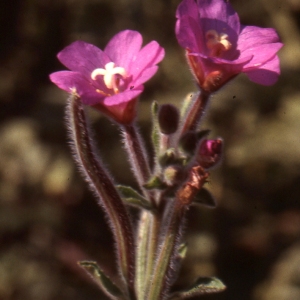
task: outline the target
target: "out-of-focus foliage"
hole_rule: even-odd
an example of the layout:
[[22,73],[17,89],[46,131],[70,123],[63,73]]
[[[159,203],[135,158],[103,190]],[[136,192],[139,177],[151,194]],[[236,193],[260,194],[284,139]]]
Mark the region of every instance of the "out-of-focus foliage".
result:
[[[195,90],[182,50],[177,44],[174,33],[175,12],[180,0],[16,0],[0,2],[0,223],[0,299],[15,300],[43,299],[47,300],[106,299],[76,265],[76,261],[84,259],[98,260],[113,277],[113,246],[103,214],[75,168],[68,146],[63,118],[66,95],[49,82],[47,74],[65,68],[56,60],[56,53],[73,41],[80,39],[103,47],[114,34],[126,28],[141,31],[145,41],[156,40],[166,49],[166,57],[158,73],[147,85],[139,107],[142,130],[149,138],[150,124],[150,102],[155,99],[160,103],[171,102],[177,106],[187,93]],[[300,0],[234,0],[232,5],[239,13],[243,24],[277,28],[285,46],[280,53],[282,73],[278,83],[272,87],[259,86],[240,76],[214,96],[202,127],[213,128],[210,138],[221,136],[225,139],[225,154],[222,166],[212,172],[208,187],[218,201],[218,207],[214,210],[194,208],[190,210],[187,260],[183,266],[178,285],[182,286],[199,276],[219,276],[229,287],[224,293],[208,297],[212,299],[228,299],[283,300],[300,298],[300,250],[299,246],[300,228],[300,38]],[[128,176],[128,165],[124,156],[116,127],[96,112],[90,111],[100,151],[118,182],[134,186],[133,179]]]

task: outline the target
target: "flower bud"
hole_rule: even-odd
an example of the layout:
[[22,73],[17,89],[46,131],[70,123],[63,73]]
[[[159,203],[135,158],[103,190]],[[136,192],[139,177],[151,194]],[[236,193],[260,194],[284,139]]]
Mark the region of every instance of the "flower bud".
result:
[[198,153],[196,160],[203,168],[208,169],[218,164],[221,159],[222,155],[223,145],[223,140],[220,138],[213,140],[203,140],[200,145]]
[[165,183],[169,186],[173,186],[175,184],[180,183],[183,179],[183,171],[181,167],[173,165],[168,167],[164,170],[164,179]]
[[170,104],[164,104],[160,106],[158,114],[158,121],[160,129],[160,130],[163,134],[167,134],[167,135],[175,133],[178,127],[179,123],[179,113],[178,109],[174,106]]

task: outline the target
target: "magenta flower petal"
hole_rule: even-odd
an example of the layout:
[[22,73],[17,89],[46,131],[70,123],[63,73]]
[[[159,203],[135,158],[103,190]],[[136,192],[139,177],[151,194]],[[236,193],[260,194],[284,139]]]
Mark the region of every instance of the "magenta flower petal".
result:
[[199,22],[197,22],[197,20],[186,15],[186,16],[181,17],[180,22],[177,22],[176,31],[177,40],[182,47],[188,49],[206,49],[205,40],[204,36],[203,36]]
[[141,94],[144,88],[142,84],[151,78],[157,71],[157,64],[164,58],[164,49],[159,46],[157,42],[153,41],[141,49],[142,43],[142,36],[137,31],[125,30],[114,36],[103,51],[93,45],[80,41],[75,42],[70,45],[61,51],[58,55],[59,60],[72,71],[66,71],[56,72],[50,75],[50,80],[60,88],[70,93],[76,93],[84,104],[93,106],[116,120],[117,122],[126,124],[132,122],[135,117],[136,112],[135,107],[137,101],[136,97]]
[[[214,29],[218,32],[223,32],[228,29],[234,30],[237,36],[240,30],[240,22],[238,14],[235,12],[230,3],[223,0],[197,0],[201,25],[204,26],[204,31],[211,30],[209,29]],[[192,0],[184,0],[187,1],[194,1]]]
[[242,52],[246,50],[251,44],[256,46],[264,44],[268,44],[277,43],[280,41],[278,35],[274,29],[272,28],[262,28],[254,26],[243,26],[240,33],[237,48]]
[[111,61],[115,62],[117,65],[121,66],[127,70],[130,66],[131,62],[134,61],[140,50],[142,45],[142,37],[140,33],[136,31],[126,30],[122,31],[114,36],[107,45],[103,51],[110,57]]
[[199,17],[198,12],[198,6],[196,2],[197,1],[192,1],[188,0],[190,1],[182,1],[178,6],[176,13],[176,18],[179,19],[183,18],[185,16],[189,16],[194,19],[196,19]]
[[144,88],[143,86],[140,86],[136,88],[136,89],[123,92],[124,93],[117,94],[110,97],[106,97],[103,102],[104,105],[108,107],[117,105],[128,102],[135,98],[142,93]]
[[238,15],[227,1],[221,0],[183,0],[177,9],[176,15],[177,19],[175,31],[179,44],[187,50],[188,61],[199,86],[208,92],[216,91],[232,78],[242,72],[246,73],[251,80],[266,85],[274,83],[278,77],[280,71],[277,53],[282,46],[278,36],[274,29],[251,26],[241,26]]
[[66,71],[61,71],[50,74],[50,80],[60,88],[70,93],[75,92],[81,97],[83,103],[87,105],[94,105],[99,103],[100,97],[103,101],[106,97],[100,95],[93,89],[91,89],[90,83],[82,74],[78,72]]
[[[269,45],[271,44],[260,45],[256,47],[251,47],[246,50],[242,53],[241,58],[252,55],[254,57],[253,58],[249,63],[244,66],[244,70],[243,71],[245,72],[251,69],[255,69],[259,68],[271,59],[275,57],[277,52],[281,49],[282,45],[282,43],[272,43],[274,44]],[[271,71],[278,72],[279,74],[280,69],[278,64],[278,70],[275,71],[274,69]]]
[[97,68],[103,68],[110,60],[108,56],[101,50],[95,46],[91,44],[86,43],[82,41],[75,41],[60,52],[59,52],[57,56],[61,63],[65,65],[70,70],[79,72],[89,78],[92,71]]
[[274,56],[273,58],[261,66],[257,69],[252,70],[248,71],[245,71],[245,73],[251,81],[255,82],[256,83],[268,86],[275,84],[280,74],[280,64],[278,56]]
[[61,71],[50,74],[50,80],[60,88],[68,92],[72,92],[74,89],[79,90],[75,87],[79,87],[83,90],[89,89],[89,82],[85,77],[81,75],[81,73],[69,71]]
[[160,47],[158,43],[154,41],[152,41],[144,47],[141,50],[138,54],[134,62],[135,63],[131,65],[130,72],[133,76],[132,80],[134,84],[138,86],[145,82],[155,74],[157,70],[156,64],[160,62],[163,58],[165,54],[164,49]]
[[138,86],[149,80],[157,71],[158,70],[158,66],[153,66],[149,68],[148,68],[141,72],[135,81],[133,82],[135,86]]

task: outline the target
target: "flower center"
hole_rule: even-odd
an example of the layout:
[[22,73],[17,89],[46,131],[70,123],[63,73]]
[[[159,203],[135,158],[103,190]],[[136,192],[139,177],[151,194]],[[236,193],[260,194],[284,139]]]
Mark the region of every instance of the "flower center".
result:
[[210,31],[207,31],[205,36],[206,38],[206,42],[207,48],[211,50],[210,52],[210,56],[219,57],[221,56],[223,52],[228,50],[230,49],[232,45],[229,41],[228,39],[228,35],[225,33],[220,33],[220,35],[217,31],[213,30],[208,30]]
[[121,67],[115,67],[115,63],[114,62],[110,62],[106,64],[104,69],[102,68],[98,68],[94,70],[91,74],[91,76],[92,80],[96,80],[96,76],[102,75],[105,86],[109,89],[113,89],[114,92],[117,93],[119,92],[120,82],[120,78],[121,76],[124,80],[127,76],[127,74],[125,69]]

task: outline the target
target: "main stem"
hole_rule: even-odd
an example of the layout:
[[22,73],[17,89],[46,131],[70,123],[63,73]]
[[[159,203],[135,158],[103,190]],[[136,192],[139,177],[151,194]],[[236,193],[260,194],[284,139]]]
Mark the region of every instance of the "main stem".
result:
[[169,211],[170,215],[169,216],[168,224],[165,229],[163,238],[159,247],[159,253],[158,251],[150,283],[149,288],[148,294],[146,300],[161,300],[166,298],[167,294],[170,284],[169,280],[170,280],[169,276],[171,271],[175,272],[177,271],[175,266],[172,266],[172,262],[173,258],[177,255],[178,247],[180,243],[181,237],[182,226],[184,222],[184,217],[186,209],[182,206],[178,204],[176,198],[174,206],[172,205]]
[[[151,276],[157,249],[157,244],[160,225],[160,218],[158,214],[154,212],[142,211],[138,227],[137,240],[136,269],[136,291],[139,299],[144,299]],[[125,125],[123,128],[123,133],[127,152],[136,178],[143,192],[151,203],[154,209],[156,208],[155,196],[154,192],[146,190],[143,186],[150,178],[151,174],[149,164],[149,160],[141,138],[134,125]]]

